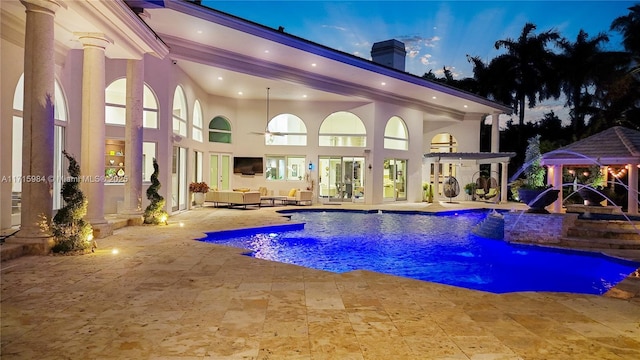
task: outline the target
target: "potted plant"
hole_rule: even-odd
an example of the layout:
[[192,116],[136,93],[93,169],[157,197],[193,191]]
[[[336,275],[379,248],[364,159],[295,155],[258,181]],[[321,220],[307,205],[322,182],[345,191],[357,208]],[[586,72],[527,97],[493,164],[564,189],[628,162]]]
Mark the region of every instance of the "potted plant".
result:
[[205,194],[209,191],[209,187],[207,183],[205,182],[192,182],[189,186],[189,191],[193,193],[194,195],[194,201],[196,205],[201,206],[204,202],[205,198]]
[[423,192],[423,201],[431,203],[432,201],[433,203],[433,193],[432,188],[430,184],[425,182],[425,183],[422,184]]
[[476,184],[474,183],[469,183],[464,186],[465,193],[468,195],[472,195],[475,191]]
[[541,154],[540,151],[540,135],[528,139],[528,145],[525,154],[525,160],[524,167],[525,179],[517,191],[520,200],[528,205],[530,209],[526,212],[533,213],[549,213],[545,208],[557,200],[560,190],[551,188],[545,184],[544,180],[546,172],[540,163]]

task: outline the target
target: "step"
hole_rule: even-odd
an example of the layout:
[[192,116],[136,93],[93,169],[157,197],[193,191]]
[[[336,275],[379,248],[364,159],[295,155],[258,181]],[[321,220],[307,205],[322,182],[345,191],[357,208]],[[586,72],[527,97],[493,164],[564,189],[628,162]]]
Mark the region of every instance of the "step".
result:
[[489,215],[477,225],[472,229],[472,232],[477,235],[482,237],[496,239],[504,239],[504,220],[501,216],[497,216]]
[[640,221],[612,220],[592,220],[578,219],[575,223],[574,227],[596,229],[604,229],[604,228],[636,230],[636,231],[640,232]]
[[577,228],[573,227],[568,229],[567,230],[567,236],[571,237],[588,238],[622,239],[629,240],[633,240],[640,241],[640,231],[626,229],[610,228],[597,229],[593,228]]
[[640,250],[640,240],[619,239],[613,238],[594,238],[572,237],[564,237],[560,238],[560,242],[553,245],[577,248],[604,249],[633,249]]
[[24,247],[22,244],[18,244],[2,243],[0,246],[0,261],[4,262],[8,260],[14,259],[20,257],[24,254]]

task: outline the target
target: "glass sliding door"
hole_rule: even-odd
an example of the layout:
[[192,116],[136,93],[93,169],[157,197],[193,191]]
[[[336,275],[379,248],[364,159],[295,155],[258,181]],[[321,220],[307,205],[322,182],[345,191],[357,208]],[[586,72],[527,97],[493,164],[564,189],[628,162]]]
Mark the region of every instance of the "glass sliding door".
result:
[[364,173],[364,157],[319,157],[319,196],[320,202],[332,202],[359,201],[364,200],[364,188],[365,184]]
[[406,188],[407,190],[406,176],[407,160],[397,159],[385,159],[383,163],[383,200],[389,201],[407,200]]
[[231,155],[227,154],[210,154],[210,161],[209,165],[210,173],[210,179],[209,184],[211,188],[221,190],[229,190],[230,186],[230,173]]
[[186,210],[187,200],[187,148],[173,147],[172,160],[172,211]]

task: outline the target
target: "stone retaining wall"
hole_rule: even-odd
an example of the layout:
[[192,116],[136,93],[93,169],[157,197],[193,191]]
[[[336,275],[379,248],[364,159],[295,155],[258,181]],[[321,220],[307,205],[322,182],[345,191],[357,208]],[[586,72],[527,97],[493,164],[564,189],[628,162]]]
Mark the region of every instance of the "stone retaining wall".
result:
[[574,224],[579,214],[540,214],[516,212],[504,213],[505,226],[504,224],[504,239],[509,242],[531,243],[552,245],[559,243],[561,238],[565,236],[568,228]]

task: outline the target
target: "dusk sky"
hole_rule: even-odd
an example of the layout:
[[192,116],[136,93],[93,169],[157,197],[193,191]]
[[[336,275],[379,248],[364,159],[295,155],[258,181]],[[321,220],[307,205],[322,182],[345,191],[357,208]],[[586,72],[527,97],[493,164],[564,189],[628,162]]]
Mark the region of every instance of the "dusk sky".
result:
[[[369,59],[372,43],[394,38],[404,42],[407,49],[406,71],[416,75],[422,75],[430,70],[441,77],[443,65],[450,68],[456,78],[473,77],[472,66],[468,63],[466,55],[479,56],[487,62],[504,51],[493,48],[496,41],[508,38],[517,39],[526,22],[533,22],[537,27],[536,34],[551,29],[557,30],[562,36],[574,41],[580,29],[584,29],[591,37],[605,31],[610,37],[610,42],[604,48],[614,50],[621,49],[619,33],[609,31],[610,24],[617,17],[628,14],[628,8],[638,1],[422,1],[213,1],[203,0],[203,5],[273,28],[284,27],[285,32],[338,50]],[[538,111],[546,111],[554,107],[557,114],[561,113],[561,103],[552,102]]]

